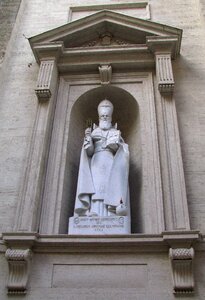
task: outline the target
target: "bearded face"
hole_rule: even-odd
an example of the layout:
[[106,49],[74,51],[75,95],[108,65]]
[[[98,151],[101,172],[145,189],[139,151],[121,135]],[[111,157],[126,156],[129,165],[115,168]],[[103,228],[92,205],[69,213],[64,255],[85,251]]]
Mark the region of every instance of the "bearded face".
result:
[[101,120],[99,123],[99,127],[103,130],[107,130],[111,128],[112,126],[111,122],[109,121],[105,121]]
[[104,100],[99,104],[98,108],[99,120],[99,127],[103,130],[107,130],[111,128],[112,126],[111,122],[112,122],[113,105],[112,104],[109,100]]
[[107,130],[111,128],[112,127],[111,120],[112,122],[111,114],[110,116],[107,112],[103,112],[103,113],[99,115],[99,127],[103,130]]

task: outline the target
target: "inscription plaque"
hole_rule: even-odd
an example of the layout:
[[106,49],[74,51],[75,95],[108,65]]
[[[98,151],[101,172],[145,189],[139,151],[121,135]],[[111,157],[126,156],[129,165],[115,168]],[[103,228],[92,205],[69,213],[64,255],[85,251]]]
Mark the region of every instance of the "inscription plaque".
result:
[[97,234],[95,235],[103,234],[101,235],[112,234],[125,234],[130,231],[130,223],[127,216],[121,216],[99,217],[88,217],[84,216],[86,217],[71,217],[69,220],[69,231],[68,229],[69,234],[87,235],[92,234],[90,235]]

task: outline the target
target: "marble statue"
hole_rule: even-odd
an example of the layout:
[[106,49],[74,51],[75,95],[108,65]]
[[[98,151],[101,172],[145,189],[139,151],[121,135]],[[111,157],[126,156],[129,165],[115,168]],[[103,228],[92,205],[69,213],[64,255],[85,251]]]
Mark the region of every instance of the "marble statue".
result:
[[128,146],[124,141],[116,125],[112,127],[112,123],[113,104],[108,100],[102,100],[98,106],[99,126],[94,125],[93,131],[91,127],[86,129],[85,134],[84,141],[81,153],[77,189],[74,212],[74,216],[100,217],[119,216],[130,216],[129,193],[128,181],[129,165],[129,153]]

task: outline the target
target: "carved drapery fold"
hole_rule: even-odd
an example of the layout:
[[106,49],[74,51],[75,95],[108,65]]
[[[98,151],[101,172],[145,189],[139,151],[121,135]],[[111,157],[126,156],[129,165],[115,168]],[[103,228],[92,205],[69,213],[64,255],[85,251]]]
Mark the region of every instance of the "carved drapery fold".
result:
[[192,293],[194,290],[193,266],[194,253],[194,249],[192,248],[178,248],[174,249],[170,248],[169,255],[171,261],[172,269],[173,283],[174,293]]
[[28,278],[30,269],[30,265],[32,257],[32,251],[29,249],[10,249],[10,248],[6,250],[5,256],[8,262],[9,268],[9,275],[7,287],[8,289],[8,294],[26,294]]

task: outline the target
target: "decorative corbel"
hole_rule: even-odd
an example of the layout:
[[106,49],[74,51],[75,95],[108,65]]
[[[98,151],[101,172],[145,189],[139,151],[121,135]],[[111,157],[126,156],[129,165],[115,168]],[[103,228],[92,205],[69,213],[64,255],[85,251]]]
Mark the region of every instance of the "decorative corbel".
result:
[[194,293],[194,282],[193,267],[194,251],[193,244],[199,240],[199,231],[189,230],[185,230],[181,231],[177,230],[175,231],[167,231],[163,232],[163,239],[170,247],[169,252],[169,256],[171,263],[173,283],[173,291],[175,294],[186,293]]
[[32,45],[32,48],[37,61],[40,65],[40,67],[35,92],[40,102],[41,101],[48,101],[52,94],[52,88],[55,84],[57,79],[56,73],[57,75],[57,62],[62,52],[64,47],[63,42],[53,42],[55,43],[41,44],[36,44]]
[[111,65],[102,65],[98,67],[100,68],[99,69],[101,84],[104,85],[110,84],[112,76],[112,69]]
[[171,54],[161,54],[156,53],[155,57],[156,61],[156,70],[158,82],[158,88],[161,93],[172,93],[174,90],[174,81],[172,67],[171,58]]
[[22,294],[26,294],[27,290],[27,284],[29,276],[31,264],[32,256],[32,248],[37,238],[37,233],[33,232],[7,232],[2,234],[4,243],[7,247],[6,251],[5,256],[8,262],[9,270],[8,282],[7,284],[8,294],[14,294],[12,295]]
[[194,289],[193,267],[194,252],[194,248],[175,248],[177,249],[170,248],[169,252],[169,256],[171,261],[172,271],[173,282],[174,288],[174,293],[178,294],[179,293],[193,293]]
[[29,249],[10,249],[10,248],[6,250],[5,256],[8,262],[9,268],[9,275],[7,287],[8,289],[8,294],[26,294],[27,288],[28,276],[29,276],[31,260],[32,256],[32,251]]
[[147,45],[149,49],[153,52],[155,56],[156,68],[156,72],[158,84],[158,88],[161,94],[162,93],[170,94],[173,92],[174,88],[174,80],[172,68],[172,64],[171,59],[176,57],[178,55],[179,51],[179,46],[180,42],[176,36],[164,37],[152,36],[154,37],[147,37]]
[[41,61],[39,73],[36,87],[35,92],[40,102],[41,101],[47,101],[51,96],[51,84],[52,74],[54,70],[55,65],[54,67],[55,61],[53,60],[44,60],[46,61]]

